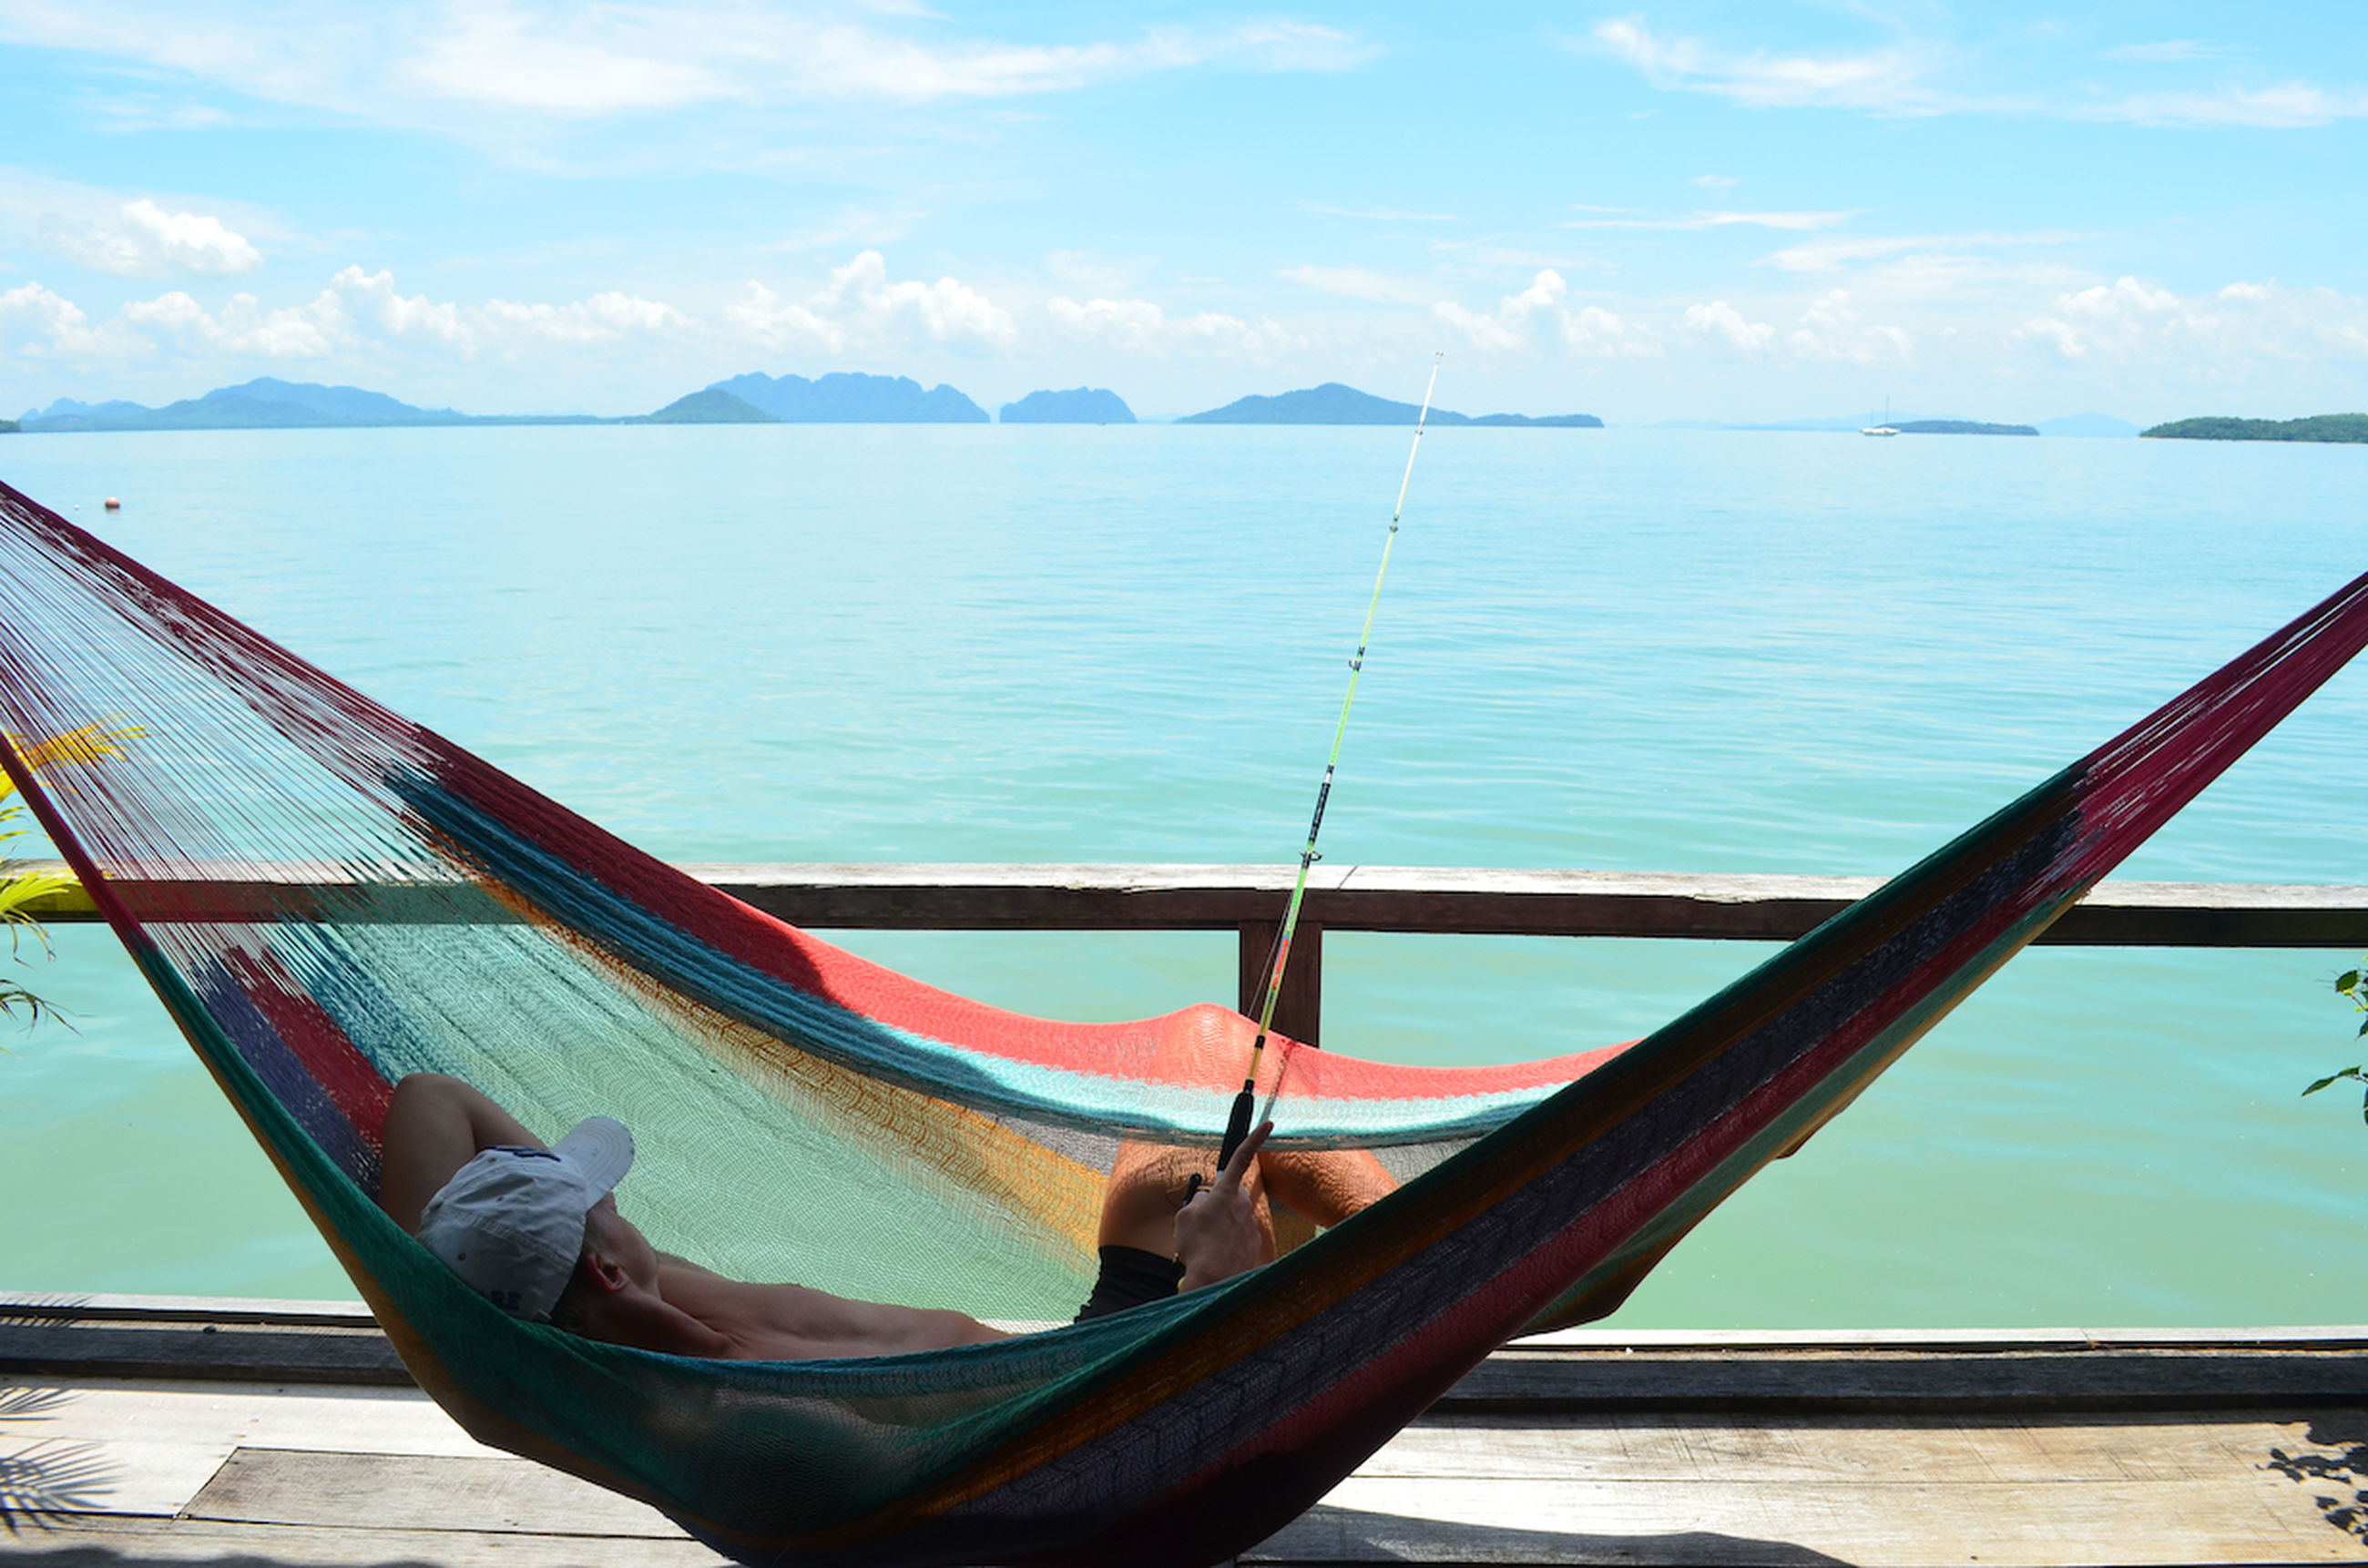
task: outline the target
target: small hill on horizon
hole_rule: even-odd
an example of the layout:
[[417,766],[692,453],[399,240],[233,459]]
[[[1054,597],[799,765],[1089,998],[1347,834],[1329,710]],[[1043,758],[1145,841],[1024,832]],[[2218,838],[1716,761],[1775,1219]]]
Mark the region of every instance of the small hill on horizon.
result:
[[[1380,398],[1336,381],[1272,396],[1252,394],[1219,408],[1179,418],[1177,424],[1358,425],[1413,426],[1420,413],[1418,405]],[[1600,428],[1603,421],[1594,415],[1580,414],[1545,416],[1497,414],[1475,417],[1433,407],[1429,419],[1434,425],[1457,426]]]
[[811,381],[793,374],[776,378],[754,371],[714,383],[708,390],[724,392],[777,421],[787,423],[989,423],[990,415],[965,394],[945,383],[925,390],[911,378],[878,376],[857,372],[831,372]]
[[1035,391],[1017,402],[1003,404],[997,417],[1004,424],[1040,423],[1132,424],[1137,421],[1131,408],[1113,391],[1080,387],[1068,392]]
[[2283,421],[2226,416],[2204,416],[2166,423],[2141,431],[2142,437],[2156,438],[2335,443],[2368,443],[2368,413],[2322,415]]
[[647,415],[637,416],[622,422],[655,424],[746,424],[780,422],[775,416],[719,388],[712,387],[687,395]]

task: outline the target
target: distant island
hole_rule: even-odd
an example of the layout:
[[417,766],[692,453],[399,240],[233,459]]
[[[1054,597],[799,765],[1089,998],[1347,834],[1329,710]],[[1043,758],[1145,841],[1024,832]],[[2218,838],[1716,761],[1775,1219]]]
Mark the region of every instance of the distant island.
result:
[[[28,433],[503,426],[693,425],[794,423],[990,423],[988,413],[961,391],[944,383],[926,388],[909,377],[833,371],[816,378],[749,372],[711,384],[648,414],[619,416],[568,415],[477,415],[448,408],[420,408],[377,391],[261,378],[155,408],[121,399],[91,404],[63,397],[0,427]],[[1273,396],[1253,395],[1177,422],[1212,425],[1413,425],[1419,410],[1415,404],[1379,398],[1336,381]],[[1135,424],[1132,409],[1111,391],[1081,386],[1069,391],[1038,391],[1000,409],[1004,423]],[[1429,421],[1438,426],[1600,428],[1603,421],[1586,413],[1540,416],[1504,413],[1475,416],[1433,407]]]
[[775,421],[786,423],[989,423],[986,412],[961,392],[944,383],[926,390],[911,379],[836,371],[812,381],[792,374],[775,378],[759,373],[746,374],[715,383],[706,390],[726,393]]
[[687,395],[651,414],[621,422],[658,424],[738,424],[781,423],[774,415],[720,388],[711,387]]
[[[1379,398],[1338,382],[1271,396],[1250,395],[1224,406],[1176,420],[1178,424],[1413,426],[1420,411],[1417,405]],[[1582,414],[1543,416],[1500,414],[1474,417],[1434,407],[1429,415],[1431,424],[1462,426],[1602,427],[1601,419]]]
[[0,419],[0,433],[17,433],[19,428],[18,421],[12,419]]
[[1891,427],[1903,435],[1962,435],[2036,437],[2041,434],[2037,427],[2026,425],[2008,425],[1953,419],[1934,419],[1901,423]]
[[1116,393],[1109,390],[1081,387],[1068,392],[1037,391],[1016,402],[1004,404],[997,415],[1001,423],[1132,424],[1137,422],[1131,409]]
[[272,378],[262,378],[156,408],[118,400],[92,405],[61,398],[43,410],[30,411],[17,423],[27,433],[154,430],[197,430],[598,423],[589,415],[467,415],[450,409],[424,410],[382,394],[351,387],[288,382]]
[[2197,417],[2158,425],[2140,432],[2144,437],[2157,438],[2329,443],[2368,443],[2368,413],[2324,415],[2281,421],[2225,416]]
[[363,389],[260,379],[156,408],[120,400],[93,404],[62,398],[7,425],[27,433],[495,426],[773,423],[987,423],[987,414],[959,390],[944,385],[925,390],[910,378],[834,372],[811,381],[794,375],[774,378],[755,372],[705,388],[649,415],[607,417],[585,415],[472,415],[448,408],[425,409]]

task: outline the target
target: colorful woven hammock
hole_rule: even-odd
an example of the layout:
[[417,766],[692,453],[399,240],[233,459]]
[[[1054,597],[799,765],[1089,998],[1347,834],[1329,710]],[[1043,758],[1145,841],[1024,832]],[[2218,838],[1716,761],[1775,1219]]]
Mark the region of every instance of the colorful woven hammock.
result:
[[[675,873],[445,741],[386,710],[13,491],[0,491],[1,759],[185,1033],[312,1216],[422,1384],[476,1437],[652,1502],[717,1548],[748,1561],[822,1564],[1206,1564],[1286,1524],[1508,1335],[1607,1313],[1679,1237],[1761,1165],[1796,1144],[2368,642],[2368,576],[1641,1043],[1515,1067],[1419,1071],[1292,1047],[1269,1053],[1269,1076],[1289,1061],[1278,1145],[1373,1147],[1408,1180],[1395,1196],[1229,1286],[1076,1326],[949,1352],[838,1362],[761,1364],[688,1360],[594,1342],[499,1314],[386,1218],[373,1200],[390,1085],[415,1070],[461,1075],[548,1133],[598,1110],[629,1119],[643,1153],[620,1199],[657,1244],[727,1273],[1009,1320],[1065,1321],[1087,1291],[1103,1172],[1121,1135],[1204,1144],[1245,1061],[1249,1024],[1215,1006],[1116,1026],[1045,1023],[968,1002],[865,962]],[[139,727],[138,741],[37,780],[21,753],[88,726]]]

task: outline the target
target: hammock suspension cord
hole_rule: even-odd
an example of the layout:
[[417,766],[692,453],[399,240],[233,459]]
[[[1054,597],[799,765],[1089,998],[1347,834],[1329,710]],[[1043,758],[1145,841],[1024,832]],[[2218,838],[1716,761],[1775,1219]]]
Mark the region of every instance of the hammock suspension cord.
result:
[[[1222,1170],[1251,1131],[1257,1081],[1283,979],[1311,867],[1319,858],[1317,843],[1390,560],[1444,351],[1438,351],[1427,387],[1355,653],[1349,663],[1350,673],[1294,883],[1276,940],[1243,1086],[1232,1106],[1217,1162]],[[1280,1074],[1266,1104],[1269,1116],[1282,1085]]]

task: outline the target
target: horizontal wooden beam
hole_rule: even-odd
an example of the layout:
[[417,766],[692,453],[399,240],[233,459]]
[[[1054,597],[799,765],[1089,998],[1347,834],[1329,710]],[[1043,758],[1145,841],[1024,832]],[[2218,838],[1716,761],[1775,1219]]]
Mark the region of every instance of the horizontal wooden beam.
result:
[[[694,863],[682,870],[786,921],[809,927],[888,929],[1231,930],[1276,918],[1290,888],[1291,868],[1235,865]],[[1311,876],[1303,920],[1334,930],[1782,941],[1799,937],[1882,883],[1872,878],[1318,865]],[[2063,945],[2368,949],[2368,886],[2106,881],[2039,940]],[[173,895],[205,904],[203,918],[247,918],[318,898],[347,918],[407,919],[498,918],[498,907],[444,886],[375,886],[360,892],[307,869],[301,874],[172,884]],[[41,919],[95,919],[88,898],[77,891],[35,906]],[[55,862],[18,862],[19,870],[55,866]]]
[[[2009,1411],[2359,1407],[2368,1403],[2368,1330],[2341,1326],[2323,1328],[2064,1331],[1853,1331],[1783,1334],[1589,1329],[1513,1342],[1466,1374],[1430,1411],[1437,1417],[1512,1412],[1618,1415],[1668,1410],[1921,1414]],[[365,1309],[269,1311],[268,1304],[180,1298],[0,1298],[0,1376],[404,1385],[412,1380]]]

